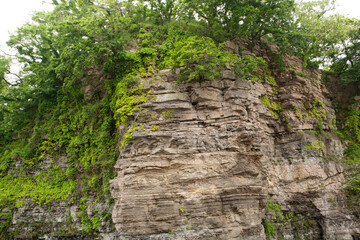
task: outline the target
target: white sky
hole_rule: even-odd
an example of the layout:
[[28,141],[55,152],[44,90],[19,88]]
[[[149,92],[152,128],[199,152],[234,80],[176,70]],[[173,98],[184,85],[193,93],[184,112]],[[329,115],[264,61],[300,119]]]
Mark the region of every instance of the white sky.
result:
[[[31,12],[39,10],[47,10],[51,9],[51,5],[43,3],[51,1],[52,0],[0,0],[0,49],[5,50],[6,48],[6,42],[9,37],[9,32],[13,32],[19,27],[23,24],[30,20]],[[337,0],[337,4],[338,8],[337,12],[344,14],[348,14],[349,17],[355,17],[360,19],[360,0]]]
[[337,6],[336,12],[355,18],[360,19],[360,0],[337,0],[336,6]]
[[19,27],[25,23],[31,20],[31,13],[35,11],[44,10],[49,10],[53,8],[48,4],[45,3],[52,0],[0,0],[0,49],[7,51],[6,45],[6,41],[8,41],[9,37],[9,33],[13,33]]

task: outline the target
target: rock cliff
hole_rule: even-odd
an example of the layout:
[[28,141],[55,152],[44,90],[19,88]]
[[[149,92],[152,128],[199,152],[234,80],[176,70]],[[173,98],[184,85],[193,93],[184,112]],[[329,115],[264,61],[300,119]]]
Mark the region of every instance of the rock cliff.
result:
[[[16,209],[11,219],[12,227],[7,231],[15,233],[17,239],[27,239],[32,236],[48,239],[86,239],[90,235],[83,235],[86,221],[96,223],[98,234],[90,239],[242,239],[246,240],[271,239],[319,239],[344,240],[359,239],[360,230],[357,219],[346,208],[344,195],[341,190],[345,179],[343,169],[340,163],[344,147],[334,132],[335,126],[335,113],[330,99],[338,99],[322,84],[320,71],[304,69],[300,60],[290,56],[284,57],[288,70],[274,73],[275,83],[264,83],[238,78],[230,66],[222,72],[222,76],[212,81],[176,84],[177,74],[165,69],[151,77],[142,80],[145,90],[151,90],[152,100],[143,104],[132,120],[140,126],[133,134],[131,142],[125,145],[116,164],[117,177],[111,181],[111,192],[115,202],[99,202],[95,194],[90,195],[84,204],[73,202],[56,202],[49,205],[40,206],[30,201],[24,202],[22,206]],[[265,50],[255,46],[253,52],[242,51],[246,55],[261,56],[271,62]],[[228,50],[237,53],[239,47],[228,42]],[[8,221],[3,210],[1,221]],[[120,128],[120,134],[124,134],[127,128]],[[88,96],[90,88],[84,90]]]
[[222,77],[213,81],[188,84],[175,84],[177,76],[168,70],[161,71],[158,75],[144,81],[145,88],[151,90],[154,97],[154,101],[142,105],[143,111],[137,115],[136,122],[144,124],[144,130],[134,131],[133,139],[122,151],[115,167],[118,175],[111,183],[111,191],[115,201],[112,216],[119,239],[265,239],[266,235],[283,239],[356,239],[359,229],[354,217],[346,210],[341,190],[344,179],[343,170],[339,162],[343,151],[342,144],[333,132],[335,116],[329,98],[329,93],[321,81],[321,73],[316,70],[304,70],[300,61],[288,55],[285,59],[288,70],[275,75],[276,85],[266,84],[238,78],[230,68],[222,72]]

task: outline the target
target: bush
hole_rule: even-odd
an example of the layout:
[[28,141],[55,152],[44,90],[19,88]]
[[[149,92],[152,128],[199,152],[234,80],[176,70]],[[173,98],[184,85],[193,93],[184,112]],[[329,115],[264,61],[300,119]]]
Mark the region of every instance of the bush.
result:
[[220,75],[219,70],[224,67],[226,63],[232,62],[233,59],[235,59],[235,55],[225,51],[222,45],[217,46],[215,42],[211,38],[205,37],[192,36],[175,43],[175,48],[171,55],[171,66],[172,70],[180,68],[180,76],[176,82],[187,81],[189,82],[211,80]]

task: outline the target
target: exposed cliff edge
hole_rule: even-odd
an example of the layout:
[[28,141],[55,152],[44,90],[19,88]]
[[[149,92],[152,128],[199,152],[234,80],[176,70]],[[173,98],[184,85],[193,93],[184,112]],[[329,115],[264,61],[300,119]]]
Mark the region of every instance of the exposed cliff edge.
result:
[[[230,68],[222,72],[222,77],[213,81],[175,85],[176,75],[167,70],[160,71],[158,75],[144,81],[146,88],[151,90],[155,100],[142,106],[144,111],[137,116],[136,122],[144,124],[144,129],[134,132],[133,139],[122,151],[115,167],[119,176],[111,182],[111,191],[115,201],[112,217],[121,239],[266,239],[265,234],[284,239],[358,239],[359,226],[355,218],[346,209],[341,189],[344,181],[343,170],[339,161],[343,152],[342,144],[333,132],[335,115],[328,98],[329,92],[321,82],[321,73],[317,70],[303,70],[297,58],[286,56],[285,63],[289,66],[287,71],[277,74],[275,86],[237,78]],[[282,109],[276,107],[281,102]],[[164,113],[169,113],[167,118]]]

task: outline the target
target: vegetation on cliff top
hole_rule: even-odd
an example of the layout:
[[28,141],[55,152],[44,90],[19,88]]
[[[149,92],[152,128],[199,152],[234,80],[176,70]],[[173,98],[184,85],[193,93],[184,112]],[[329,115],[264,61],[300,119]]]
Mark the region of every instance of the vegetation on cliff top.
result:
[[[287,53],[299,56],[307,67],[328,64],[327,69],[340,76],[343,81],[360,81],[359,43],[360,35],[359,21],[339,15],[326,15],[333,5],[331,0],[319,0],[297,4],[292,0],[211,0],[207,1],[183,0],[120,1],[116,0],[53,0],[54,10],[50,12],[35,12],[31,22],[19,28],[7,44],[18,51],[16,58],[22,65],[22,71],[17,75],[9,71],[10,58],[0,55],[0,209],[20,207],[15,199],[32,199],[41,205],[56,200],[78,201],[95,192],[99,199],[109,198],[109,180],[114,177],[113,167],[118,155],[119,136],[117,136],[117,126],[128,124],[128,119],[138,110],[137,105],[149,99],[149,95],[137,86],[139,78],[151,76],[162,68],[181,68],[179,81],[199,81],[210,80],[219,75],[219,70],[229,62],[235,64],[241,76],[258,80],[264,77],[255,74],[257,68],[267,66],[263,59],[246,56],[243,58],[225,51],[222,43],[228,40],[248,39],[254,42],[272,43],[280,46],[280,53],[274,53],[274,60],[281,62],[281,54]],[[4,235],[8,225],[0,225]],[[92,224],[88,231],[97,231]]]

